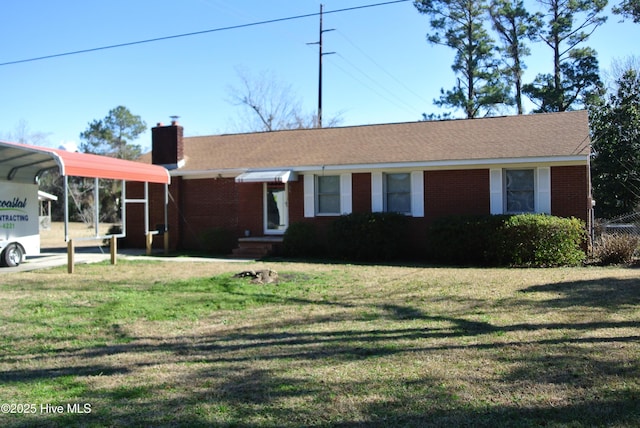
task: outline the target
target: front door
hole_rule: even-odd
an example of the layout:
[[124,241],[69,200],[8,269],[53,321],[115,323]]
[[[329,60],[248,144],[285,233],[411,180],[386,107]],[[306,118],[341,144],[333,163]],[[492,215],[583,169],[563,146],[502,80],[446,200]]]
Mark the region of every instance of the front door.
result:
[[283,234],[288,226],[288,212],[287,187],[287,183],[265,183],[264,188],[264,228],[265,234]]

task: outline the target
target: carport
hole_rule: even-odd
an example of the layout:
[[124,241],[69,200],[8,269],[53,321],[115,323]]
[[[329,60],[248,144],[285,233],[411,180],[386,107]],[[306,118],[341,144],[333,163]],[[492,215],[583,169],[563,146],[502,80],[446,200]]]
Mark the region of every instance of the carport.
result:
[[[0,141],[0,182],[37,184],[40,176],[46,171],[57,169],[64,180],[64,209],[65,241],[68,245],[68,272],[73,273],[73,241],[69,236],[69,177],[93,178],[95,182],[94,189],[94,201],[100,201],[98,179],[122,180],[122,234],[99,234],[99,204],[94,203],[95,236],[86,239],[98,240],[111,239],[111,263],[116,264],[116,239],[126,237],[126,206],[130,203],[143,203],[145,208],[145,235],[147,239],[147,252],[151,247],[152,236],[162,232],[157,230],[151,231],[149,227],[149,183],[165,184],[164,232],[165,250],[168,242],[167,226],[168,186],[170,182],[170,175],[164,167],[103,156],[21,144]],[[144,182],[144,199],[126,199],[126,181]]]

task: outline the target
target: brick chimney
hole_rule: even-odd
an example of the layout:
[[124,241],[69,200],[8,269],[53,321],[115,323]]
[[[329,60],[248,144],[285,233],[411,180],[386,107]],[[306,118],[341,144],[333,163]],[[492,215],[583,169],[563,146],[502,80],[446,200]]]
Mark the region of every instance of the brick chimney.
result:
[[152,128],[152,164],[161,165],[170,170],[179,168],[184,165],[184,156],[183,127],[175,120],[172,121],[170,126],[165,126],[159,122],[156,127]]

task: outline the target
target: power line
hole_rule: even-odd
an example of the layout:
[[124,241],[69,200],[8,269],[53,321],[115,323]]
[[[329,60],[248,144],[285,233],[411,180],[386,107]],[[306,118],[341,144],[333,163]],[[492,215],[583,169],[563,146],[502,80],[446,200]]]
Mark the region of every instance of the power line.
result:
[[[12,65],[49,59],[93,52],[112,49],[156,42],[205,34],[245,28],[311,17],[320,15],[318,13],[307,14],[243,24],[236,25],[174,35],[123,43],[67,52],[17,60],[0,63],[0,66]],[[329,11],[325,11],[324,14],[328,14],[339,13],[387,5],[391,4],[407,2],[413,0],[395,0],[379,3],[359,6]]]
[[[358,67],[342,55],[338,53],[337,55],[350,66],[392,98],[396,100],[394,101],[387,97],[377,90],[366,84],[361,80],[349,73],[348,73],[342,68],[338,66],[342,71],[348,74],[357,81],[383,98],[408,112],[415,114],[420,110],[416,108],[397,95],[396,93],[384,85],[380,83],[374,78],[360,68]],[[336,67],[337,64],[333,63]]]
[[430,102],[415,92],[415,90],[406,85],[406,84],[388,71],[373,58],[346,36],[345,32],[338,30],[338,34],[340,35],[350,44],[377,67],[382,71],[388,76],[401,86],[408,92],[413,95],[422,102],[429,104]]

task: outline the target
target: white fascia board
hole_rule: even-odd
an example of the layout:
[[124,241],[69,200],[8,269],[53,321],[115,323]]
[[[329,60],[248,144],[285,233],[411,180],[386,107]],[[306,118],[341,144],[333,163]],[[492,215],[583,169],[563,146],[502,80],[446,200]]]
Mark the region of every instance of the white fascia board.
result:
[[588,156],[558,156],[556,157],[501,158],[497,159],[449,160],[437,161],[404,162],[394,163],[362,164],[328,165],[314,165],[295,167],[291,167],[292,170],[298,172],[309,172],[320,173],[330,171],[348,171],[353,172],[379,170],[402,169],[411,170],[422,169],[426,170],[431,169],[470,169],[489,168],[496,165],[532,165],[536,166],[545,165],[560,165],[564,166],[579,165],[587,165],[589,160]]
[[473,169],[490,168],[496,166],[504,167],[506,165],[529,166],[559,166],[588,165],[589,157],[585,155],[575,155],[571,156],[526,157],[518,158],[498,158],[430,161],[402,162],[394,163],[356,164],[333,165],[277,166],[270,168],[244,168],[201,170],[171,170],[169,175],[186,179],[223,178],[233,178],[248,171],[290,170],[297,173],[310,173],[321,174],[329,171],[352,172],[360,172],[403,169],[407,170],[452,169]]

